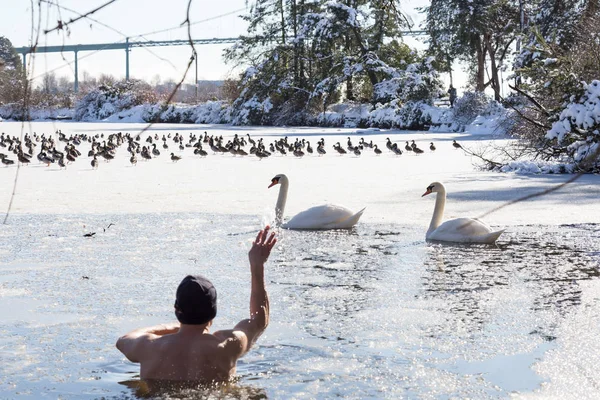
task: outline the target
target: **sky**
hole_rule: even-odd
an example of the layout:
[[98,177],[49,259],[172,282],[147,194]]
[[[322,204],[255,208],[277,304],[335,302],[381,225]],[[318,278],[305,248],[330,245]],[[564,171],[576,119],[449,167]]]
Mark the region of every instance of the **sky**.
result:
[[[40,20],[41,32],[39,36],[39,45],[63,45],[122,42],[128,37],[131,41],[187,39],[186,29],[180,27],[186,16],[187,0],[146,0],[142,1],[118,0],[89,16],[93,20],[83,19],[69,25],[69,32],[57,31],[45,35],[42,31],[56,27],[58,20],[68,21],[78,15],[68,10],[84,14],[103,4],[107,0],[43,0]],[[236,37],[246,32],[247,24],[239,16],[245,13],[247,5],[245,0],[197,1],[192,2],[190,18],[193,23],[191,36],[195,39]],[[155,82],[158,78],[162,81],[181,79],[191,53],[188,46],[170,46],[166,47],[135,48],[130,51],[130,77]],[[31,2],[21,0],[3,0],[2,12],[0,12],[0,35],[6,36],[15,47],[30,46],[32,34]],[[96,77],[102,74],[109,74],[119,78],[125,78],[125,50],[106,50],[98,52],[80,52],[78,56],[79,80],[82,80],[84,71]],[[222,51],[230,45],[198,45],[198,79],[218,80],[233,76],[237,71],[234,66],[225,64],[222,58]],[[35,56],[33,77],[38,82],[46,71],[54,71],[57,76],[68,76],[72,81],[74,73],[74,53],[41,53]],[[423,18],[415,8],[428,5],[429,0],[406,0],[401,3],[404,11],[418,24]],[[406,43],[417,48],[426,47],[417,38],[405,38]],[[194,79],[193,69],[185,81],[192,83]],[[149,33],[171,28],[167,32],[153,34]],[[36,6],[35,25],[38,25],[38,10]],[[62,8],[59,15],[56,4]]]

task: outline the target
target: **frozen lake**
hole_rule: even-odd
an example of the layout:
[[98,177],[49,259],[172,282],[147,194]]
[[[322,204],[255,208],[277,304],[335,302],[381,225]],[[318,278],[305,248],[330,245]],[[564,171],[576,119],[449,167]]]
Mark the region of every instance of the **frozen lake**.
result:
[[[189,148],[181,152],[174,147],[157,158],[131,167],[124,145],[113,160],[92,171],[87,142],[78,147],[84,155],[65,170],[33,162],[19,169],[11,213],[0,231],[0,398],[139,398],[148,396],[138,378],[139,367],[125,360],[113,345],[118,337],[132,328],[174,320],[173,303],[176,286],[187,273],[202,273],[213,281],[219,293],[219,310],[214,329],[229,328],[248,314],[249,276],[246,254],[258,228],[273,220],[278,187],[267,189],[273,175],[284,173],[291,179],[286,216],[327,201],[367,211],[352,231],[306,232],[283,231],[267,267],[266,277],[271,303],[271,323],[255,348],[238,363],[238,380],[225,387],[155,394],[162,398],[467,398],[598,398],[600,394],[600,312],[598,306],[600,299],[600,176],[588,176],[550,195],[508,206],[483,218],[492,226],[506,229],[496,246],[432,244],[423,240],[433,210],[434,196],[420,198],[431,181],[444,181],[449,194],[445,218],[480,215],[507,202],[567,180],[569,176],[525,176],[475,170],[472,159],[451,147],[454,138],[467,147],[486,146],[490,138],[455,134],[319,128],[241,128],[189,125],[156,125],[150,134],[209,133],[231,138],[235,133],[268,142],[283,137],[326,141],[326,156],[273,156],[266,159],[211,154],[200,160]],[[107,134],[118,132],[137,133],[142,126],[130,124],[25,123],[24,132]],[[385,152],[379,157],[367,149],[361,157],[337,155],[331,147],[338,140],[344,146],[349,135],[355,144],[362,137],[377,144]],[[432,140],[438,148],[434,153],[393,155],[384,148],[387,137],[401,145],[413,139],[425,150]],[[0,167],[0,211],[7,212],[17,167]],[[2,122],[0,132],[20,136],[22,124]],[[167,155],[172,151],[184,158],[174,164]]]

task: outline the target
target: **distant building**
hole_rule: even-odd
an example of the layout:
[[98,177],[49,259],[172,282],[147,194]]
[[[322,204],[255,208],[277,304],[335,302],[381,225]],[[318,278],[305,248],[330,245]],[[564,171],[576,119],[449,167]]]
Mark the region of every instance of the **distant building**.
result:
[[222,87],[224,83],[224,81],[222,80],[198,80],[197,82],[199,86],[206,85],[204,86],[209,86]]

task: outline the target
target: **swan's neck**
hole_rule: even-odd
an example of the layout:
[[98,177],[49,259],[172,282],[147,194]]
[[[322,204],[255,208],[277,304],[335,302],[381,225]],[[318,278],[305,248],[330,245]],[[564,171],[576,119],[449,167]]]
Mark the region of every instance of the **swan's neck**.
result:
[[427,232],[428,234],[435,230],[441,224],[443,216],[446,198],[446,193],[443,189],[437,192],[435,206],[433,214],[428,231]]
[[283,215],[286,203],[287,198],[288,186],[288,181],[284,181],[280,183],[280,188],[275,210],[276,216],[276,224],[279,225],[283,222]]

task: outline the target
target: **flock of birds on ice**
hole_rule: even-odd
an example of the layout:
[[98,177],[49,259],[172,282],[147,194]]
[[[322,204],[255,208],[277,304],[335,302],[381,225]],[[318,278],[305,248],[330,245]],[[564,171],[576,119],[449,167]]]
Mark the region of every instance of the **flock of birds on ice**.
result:
[[[291,154],[296,157],[302,157],[307,154],[326,155],[325,139],[318,140],[314,149],[309,140],[296,138],[293,142],[286,137],[275,140],[267,146],[262,138],[255,140],[248,134],[244,136],[236,135],[223,145],[224,140],[222,136],[209,136],[207,132],[198,136],[192,133],[186,138],[178,133],[159,136],[150,134],[142,141],[141,134],[133,135],[121,132],[105,136],[101,134],[92,135],[80,134],[68,136],[57,130],[57,141],[51,136],[25,134],[23,140],[0,133],[0,158],[5,167],[14,164],[15,160],[2,152],[3,149],[14,155],[19,163],[29,164],[35,156],[39,162],[48,165],[56,162],[62,168],[66,168],[67,164],[75,162],[82,154],[77,147],[84,143],[90,143],[91,147],[87,154],[91,159],[91,165],[95,170],[99,165],[99,157],[109,161],[115,158],[117,148],[125,144],[130,155],[129,162],[136,166],[139,157],[145,160],[150,160],[161,156],[160,144],[164,153],[169,153],[171,147],[177,148],[181,151],[191,147],[195,155],[206,158],[209,150],[216,154],[230,153],[235,156],[255,156],[262,159],[277,153],[284,155]],[[365,209],[354,212],[342,206],[328,204],[309,208],[284,222],[283,215],[287,199],[289,180],[285,174],[278,174],[271,181],[269,187],[280,186],[276,207],[276,223],[284,228],[319,230],[352,228],[359,220]],[[446,198],[445,186],[439,182],[432,182],[422,196],[436,193],[436,202],[431,222],[426,234],[427,240],[469,243],[494,243],[504,230],[494,231],[487,225],[475,218],[458,218],[442,222]],[[361,138],[355,145],[349,136],[345,148],[338,142],[333,145],[334,152],[341,154],[353,154],[358,157],[366,150],[372,150],[377,156],[383,152],[378,146]],[[405,141],[404,151],[387,137],[386,146],[391,153],[398,155],[408,152],[418,155],[426,152],[414,142]],[[183,157],[171,150],[170,158],[174,163]],[[429,151],[434,152],[436,148],[433,142],[429,142]],[[463,147],[454,140],[452,144],[456,150]],[[64,142],[63,152],[57,148]],[[35,151],[39,145],[39,151]]]
[[[114,159],[116,151],[120,146],[126,143],[132,165],[137,164],[138,159],[149,160],[161,156],[162,152],[169,154],[173,163],[178,161],[183,157],[170,150],[177,149],[181,152],[191,147],[195,156],[206,157],[211,151],[215,154],[231,154],[235,156],[254,156],[260,159],[267,158],[274,154],[284,155],[291,154],[296,157],[302,157],[308,154],[325,155],[327,152],[324,138],[319,139],[314,148],[307,139],[298,139],[291,141],[286,137],[273,141],[267,146],[261,138],[255,140],[248,134],[241,136],[235,134],[232,140],[228,140],[225,144],[222,136],[209,136],[207,132],[197,135],[190,133],[188,139],[178,133],[159,136],[158,134],[150,135],[143,141],[140,134],[134,135],[121,132],[105,136],[101,134],[92,135],[80,134],[68,136],[57,130],[57,141],[51,136],[25,134],[23,139],[0,133],[0,159],[5,166],[13,165],[16,161],[23,164],[29,164],[35,155],[38,161],[47,165],[57,163],[60,168],[66,168],[68,164],[76,161],[82,154],[78,146],[85,142],[90,143],[91,149],[87,152],[88,157],[92,157],[91,164],[93,168],[98,168],[100,158],[109,161]],[[352,154],[358,157],[365,151],[371,150],[377,155],[382,154],[382,150],[373,141],[367,142],[362,137],[356,145],[349,136],[345,147],[338,142],[332,146],[336,154]],[[386,148],[394,154],[400,155],[406,152],[421,154],[426,152],[416,144],[414,140],[410,144],[407,140],[403,147],[386,138]],[[436,150],[435,144],[431,141],[428,146],[430,153]],[[453,147],[458,149],[462,146],[453,140]],[[59,150],[61,146],[60,142],[64,143],[63,151]],[[5,148],[9,155],[2,152]],[[39,153],[35,148],[39,146]]]

